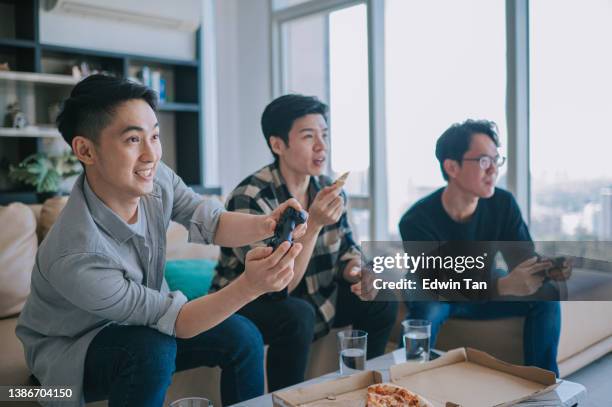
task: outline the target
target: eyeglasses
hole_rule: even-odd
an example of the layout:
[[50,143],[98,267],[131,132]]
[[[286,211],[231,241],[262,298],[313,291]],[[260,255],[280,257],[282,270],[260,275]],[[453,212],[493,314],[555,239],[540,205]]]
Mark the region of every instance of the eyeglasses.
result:
[[478,162],[481,169],[486,170],[490,168],[493,163],[497,168],[498,168],[504,165],[506,158],[502,156],[498,155],[494,157],[487,155],[483,155],[477,158],[463,158],[462,161],[473,161]]

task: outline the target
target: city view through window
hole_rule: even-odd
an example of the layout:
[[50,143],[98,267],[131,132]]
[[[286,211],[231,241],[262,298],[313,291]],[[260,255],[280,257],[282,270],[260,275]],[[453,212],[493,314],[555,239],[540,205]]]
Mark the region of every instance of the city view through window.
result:
[[[506,92],[505,5],[503,0],[472,0],[458,2],[454,0],[423,1],[387,0],[385,9],[386,133],[388,188],[388,234],[393,239],[399,239],[398,223],[403,213],[418,200],[445,184],[435,154],[435,141],[451,124],[469,119],[488,119],[497,123],[502,147],[500,154],[505,155],[506,135],[505,102]],[[500,168],[498,185],[505,186],[506,166]]]
[[534,240],[612,240],[612,171],[610,164],[609,138],[607,121],[612,115],[612,53],[608,42],[612,35],[612,2],[608,0],[591,0],[587,2],[576,0],[539,0],[530,2],[530,160],[531,182],[531,229]]

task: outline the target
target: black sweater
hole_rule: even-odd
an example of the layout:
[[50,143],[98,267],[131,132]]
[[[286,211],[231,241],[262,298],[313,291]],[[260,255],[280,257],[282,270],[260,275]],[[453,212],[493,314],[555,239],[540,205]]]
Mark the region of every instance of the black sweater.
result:
[[[443,187],[417,202],[404,214],[399,224],[400,234],[404,242],[435,241],[452,245],[452,250],[447,247],[447,251],[468,255],[478,254],[485,250],[492,252],[488,257],[487,262],[489,289],[487,293],[482,293],[475,296],[481,299],[490,298],[497,295],[497,280],[500,275],[496,275],[492,267],[495,252],[501,252],[510,270],[527,258],[534,255],[532,241],[528,228],[523,219],[519,207],[511,193],[500,188],[496,188],[493,196],[485,199],[479,199],[476,210],[468,222],[461,223],[454,221],[443,208],[442,201]],[[455,243],[465,241],[482,243],[468,245]],[[462,293],[471,299],[475,299],[474,293]],[[502,243],[519,241],[530,242],[525,244]]]

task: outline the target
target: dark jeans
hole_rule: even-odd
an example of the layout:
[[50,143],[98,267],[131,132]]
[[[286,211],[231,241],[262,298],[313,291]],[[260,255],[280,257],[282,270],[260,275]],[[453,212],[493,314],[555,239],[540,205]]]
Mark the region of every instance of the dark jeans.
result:
[[224,405],[235,403],[261,395],[264,389],[263,362],[263,341],[257,329],[247,318],[234,315],[217,326],[199,335],[189,339],[181,339],[163,334],[151,328],[140,326],[110,325],[98,333],[88,348],[85,364],[84,391],[86,401],[109,399],[109,407],[126,406],[162,406],[166,392],[174,372],[201,366],[220,366],[222,370],[221,381],[221,389],[222,401]]
[[525,364],[540,367],[552,371],[558,376],[557,354],[561,325],[561,315],[559,303],[554,301],[524,302],[492,302],[480,303],[458,302],[412,302],[407,304],[410,318],[426,319],[432,322],[431,335],[431,347],[435,345],[437,335],[442,324],[450,318],[485,320],[519,316],[525,317],[523,340]]
[[[269,391],[274,391],[303,381],[311,345],[314,336],[315,318],[315,309],[312,304],[300,298],[290,296],[285,299],[274,301],[261,297],[241,309],[239,313],[253,321],[263,335],[264,342],[269,345],[267,360],[267,374]],[[334,328],[352,324],[354,328],[368,332],[368,341],[367,358],[372,358],[383,354],[397,314],[397,303],[361,301],[358,297],[351,293],[347,284],[340,283],[339,288]]]

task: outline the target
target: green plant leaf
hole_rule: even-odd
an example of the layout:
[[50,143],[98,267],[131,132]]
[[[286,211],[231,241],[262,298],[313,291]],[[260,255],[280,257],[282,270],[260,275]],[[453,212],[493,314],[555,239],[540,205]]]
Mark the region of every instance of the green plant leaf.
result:
[[25,184],[36,185],[37,175],[32,174],[27,171],[27,169],[18,167],[10,166],[9,173],[9,178],[12,180],[25,183]]
[[34,174],[40,174],[46,172],[45,167],[44,165],[39,162],[34,162],[23,168],[29,173]]
[[82,170],[78,161],[71,151],[67,151],[60,156],[48,156],[43,153],[37,153],[29,156],[16,166],[11,165],[9,168],[9,178],[16,181],[35,186],[38,192],[58,192],[62,179],[79,174]]
[[61,180],[61,177],[56,170],[50,169],[45,175],[39,183],[37,187],[37,192],[41,193],[44,192],[55,192],[59,190],[59,184]]

